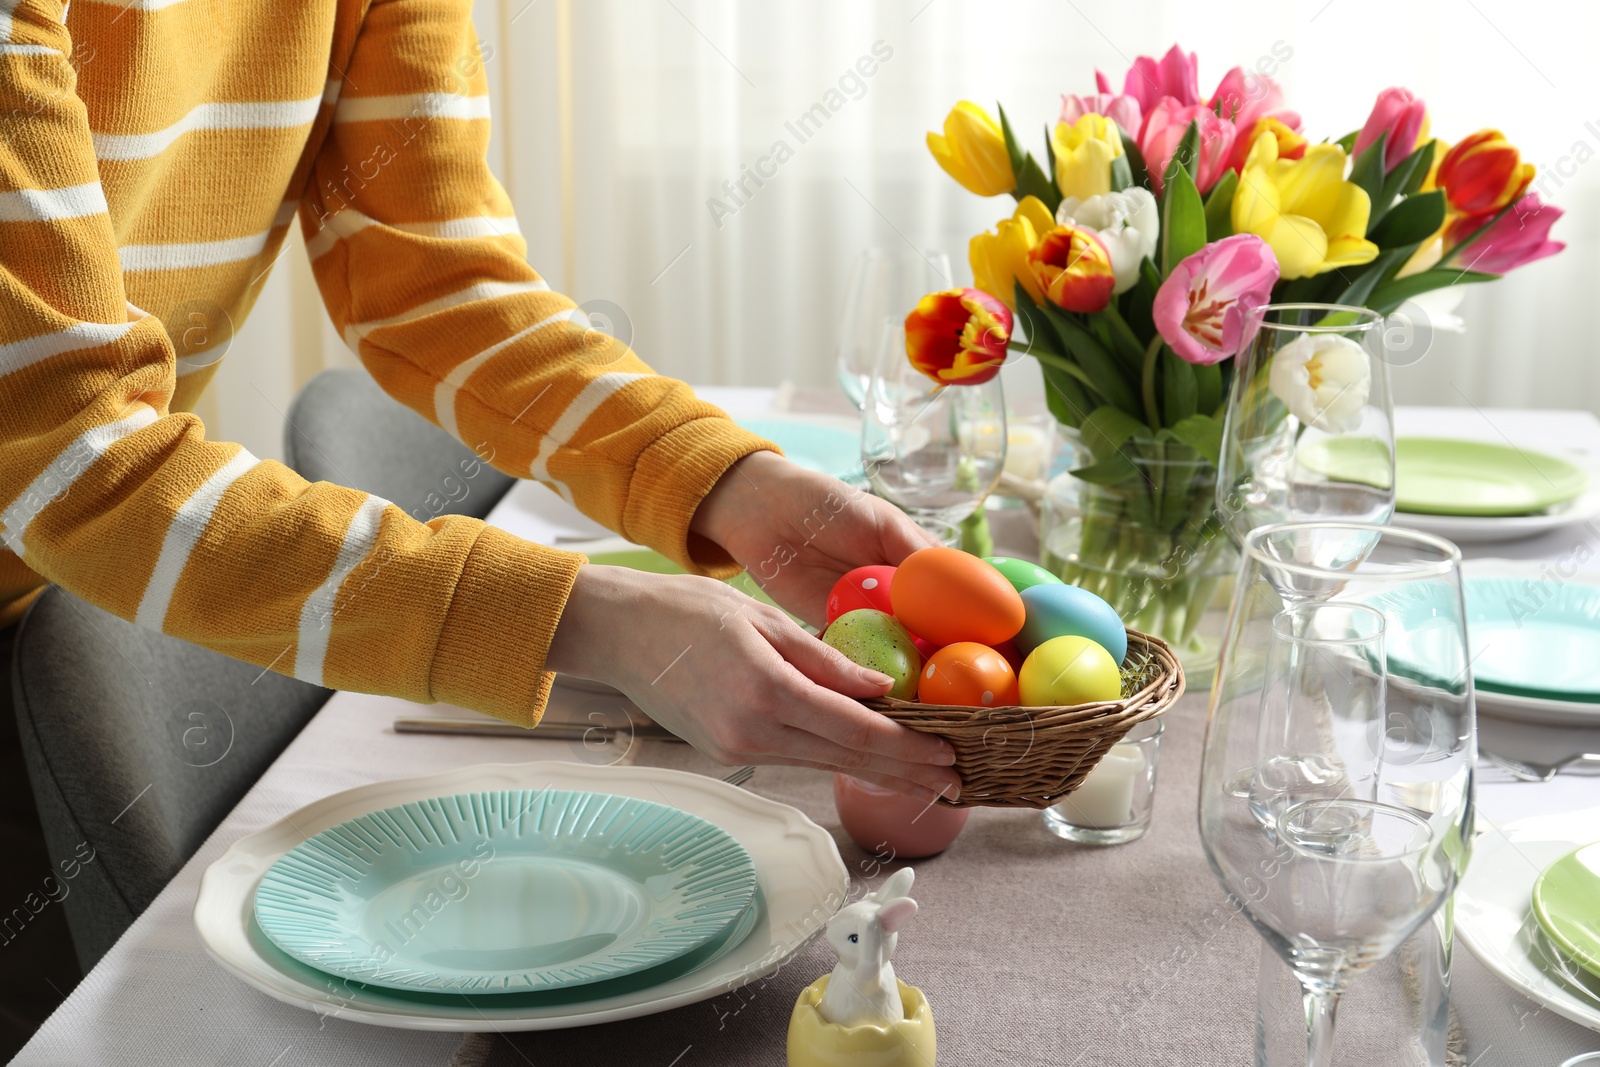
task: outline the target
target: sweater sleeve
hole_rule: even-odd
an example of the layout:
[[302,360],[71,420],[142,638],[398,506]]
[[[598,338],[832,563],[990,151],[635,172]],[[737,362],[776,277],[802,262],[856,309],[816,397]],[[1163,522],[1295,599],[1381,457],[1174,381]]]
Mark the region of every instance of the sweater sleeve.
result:
[[688,525],[701,499],[736,459],[772,445],[742,430],[680,382],[656,374],[625,345],[590,327],[580,308],[550,288],[526,262],[526,247],[506,195],[485,164],[490,124],[483,57],[471,25],[471,0],[377,0],[368,9],[341,87],[332,125],[304,194],[301,216],[317,281],[336,326],[386,392],[462,440],[507,474],[540,481],[602,524],[701,573],[732,574],[732,560],[709,543],[692,543]]
[[59,0],[13,0],[0,33],[0,116],[9,116],[0,146],[0,513],[0,540],[33,571],[129,620],[313,683],[429,701],[447,700],[529,725],[536,720],[549,684],[543,658],[582,556],[535,546],[461,516],[421,524],[380,498],[326,483],[309,484],[279,463],[258,460],[236,444],[208,440],[197,416],[169,410],[175,382],[175,353],[159,320],[128,304],[85,108],[76,94],[71,42]]

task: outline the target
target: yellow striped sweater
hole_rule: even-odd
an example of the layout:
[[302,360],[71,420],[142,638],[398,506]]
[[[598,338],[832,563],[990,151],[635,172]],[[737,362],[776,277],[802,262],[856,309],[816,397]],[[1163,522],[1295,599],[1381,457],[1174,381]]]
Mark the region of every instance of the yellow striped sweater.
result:
[[540,480],[607,526],[705,573],[732,569],[716,546],[688,543],[696,505],[737,458],[766,447],[678,382],[656,375],[626,347],[585,329],[582,314],[530,269],[509,201],[484,162],[489,131],[485,73],[466,0],[81,0],[0,0],[0,540],[0,626],[15,619],[46,578],[137,623],[318,684],[474,707],[526,725],[536,721],[550,684],[543,658],[582,557],[533,545],[462,516],[419,522],[385,500],[328,483],[311,483],[232,444],[208,440],[191,408],[217,366],[213,354],[174,350],[189,307],[215,308],[243,321],[297,214],[330,316],[383,388],[514,475]]

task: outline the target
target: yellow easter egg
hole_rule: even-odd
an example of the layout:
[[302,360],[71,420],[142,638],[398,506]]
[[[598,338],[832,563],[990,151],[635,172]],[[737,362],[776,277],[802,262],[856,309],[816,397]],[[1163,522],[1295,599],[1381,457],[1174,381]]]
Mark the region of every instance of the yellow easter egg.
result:
[[1086,638],[1077,636],[1062,636],[1043,642],[1026,657],[1018,678],[1020,698],[1024,706],[1071,706],[1119,699],[1121,693],[1121,679],[1117,663],[1104,647]]

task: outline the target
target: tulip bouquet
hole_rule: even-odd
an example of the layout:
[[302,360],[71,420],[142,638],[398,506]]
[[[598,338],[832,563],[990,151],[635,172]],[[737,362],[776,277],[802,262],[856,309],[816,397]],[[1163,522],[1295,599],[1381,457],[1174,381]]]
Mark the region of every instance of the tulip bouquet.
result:
[[[1207,99],[1199,93],[1196,57],[1174,46],[1163,58],[1138,57],[1118,93],[1100,72],[1095,94],[1064,96],[1060,118],[1047,134],[1043,163],[1022,147],[1002,109],[998,121],[970,101],[957,104],[927,145],[944,171],[978,196],[1012,195],[1013,213],[969,242],[974,287],[927,295],[906,319],[911,364],[941,384],[979,383],[993,376],[1012,350],[1039,361],[1052,415],[1074,433],[1088,460],[1077,469],[1081,522],[1073,552],[1045,552],[1072,579],[1112,601],[1130,624],[1181,644],[1190,638],[1209,590],[1191,575],[1219,539],[1212,497],[1234,357],[1252,340],[1255,309],[1269,303],[1301,302],[1365,307],[1386,314],[1428,290],[1487,280],[1563,248],[1547,236],[1561,212],[1528,190],[1534,170],[1498,130],[1480,130],[1449,147],[1430,135],[1427,108],[1407,89],[1385,89],[1361,130],[1313,144],[1269,77],[1234,67]],[[1275,372],[1266,384],[1307,425],[1329,416],[1340,395],[1371,369],[1309,358]]]

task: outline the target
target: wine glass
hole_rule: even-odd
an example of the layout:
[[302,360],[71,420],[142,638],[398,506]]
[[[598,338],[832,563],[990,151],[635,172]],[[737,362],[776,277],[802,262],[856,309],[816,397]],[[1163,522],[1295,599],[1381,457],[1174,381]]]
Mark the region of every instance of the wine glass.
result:
[[1418,931],[1453,891],[1466,865],[1472,833],[1475,731],[1459,550],[1444,540],[1409,530],[1359,523],[1285,523],[1254,529],[1243,538],[1241,567],[1212,692],[1201,771],[1199,832],[1214,873],[1298,981],[1306,1011],[1306,1060],[1313,1067],[1329,1064],[1338,1003],[1349,985]]
[[981,384],[937,384],[914,368],[906,356],[903,322],[886,323],[863,407],[861,450],[863,467],[875,492],[921,522],[959,523],[974,513],[1001,477],[1007,450],[1006,408],[999,375]]
[[951,288],[954,284],[948,255],[936,249],[922,250],[902,246],[889,249],[869,247],[855,254],[849,271],[836,354],[837,372],[841,386],[854,406],[861,410],[874,367],[883,328],[889,320],[902,321],[924,294]]
[[1325,304],[1277,304],[1254,309],[1249,322],[1254,337],[1237,358],[1226,412],[1217,489],[1218,512],[1236,543],[1255,527],[1272,523],[1321,519],[1385,524],[1394,511],[1394,432],[1383,316],[1367,309]]

